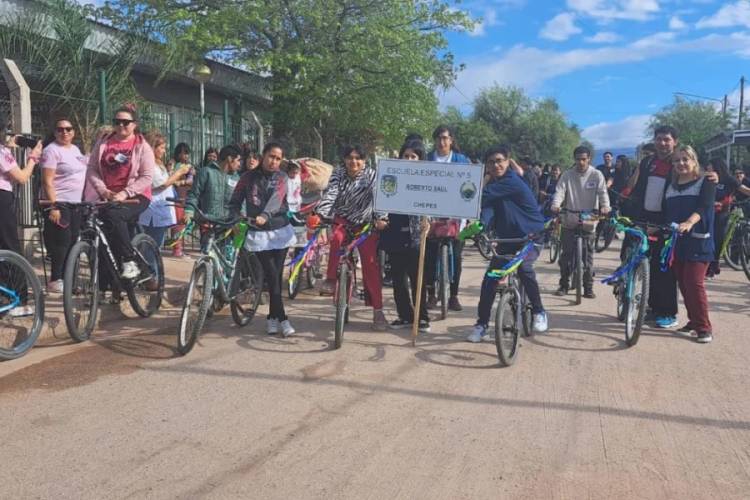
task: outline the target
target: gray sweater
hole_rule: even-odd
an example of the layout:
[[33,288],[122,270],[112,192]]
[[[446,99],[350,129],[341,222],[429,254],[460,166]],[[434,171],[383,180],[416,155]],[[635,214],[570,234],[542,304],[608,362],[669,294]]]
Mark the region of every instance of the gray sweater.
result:
[[[552,207],[559,208],[561,207],[577,211],[590,211],[596,209],[610,209],[610,204],[605,179],[602,173],[590,165],[584,173],[579,173],[575,167],[563,173],[558,181],[552,203]],[[561,219],[564,227],[569,228],[576,228],[578,218],[576,214],[563,214]],[[589,224],[586,229],[592,231],[596,224]]]

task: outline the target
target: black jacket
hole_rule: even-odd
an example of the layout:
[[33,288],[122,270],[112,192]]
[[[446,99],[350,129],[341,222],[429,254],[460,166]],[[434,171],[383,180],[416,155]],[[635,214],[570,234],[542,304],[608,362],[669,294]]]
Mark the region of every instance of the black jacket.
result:
[[267,230],[276,230],[289,224],[288,211],[288,205],[286,200],[287,188],[287,175],[280,171],[269,173],[265,172],[261,166],[251,171],[247,172],[240,178],[229,203],[230,215],[235,216],[240,214],[243,202],[246,207],[246,214],[250,219],[262,214],[267,220],[267,224],[261,228]]

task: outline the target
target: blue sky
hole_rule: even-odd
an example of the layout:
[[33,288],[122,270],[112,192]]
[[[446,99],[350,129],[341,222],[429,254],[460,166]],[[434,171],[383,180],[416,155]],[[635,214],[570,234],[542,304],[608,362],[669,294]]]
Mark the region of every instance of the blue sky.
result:
[[467,65],[452,89],[439,95],[442,107],[454,105],[467,112],[471,110],[470,102],[479,91],[495,82],[520,86],[533,97],[555,97],[570,120],[580,126],[597,148],[633,147],[644,140],[644,130],[651,114],[672,101],[676,91],[720,99],[729,93],[730,106],[739,104],[739,80],[750,61],[750,0],[491,0],[485,1],[465,0],[455,6],[483,19],[473,33],[450,33],[448,38],[457,62]]

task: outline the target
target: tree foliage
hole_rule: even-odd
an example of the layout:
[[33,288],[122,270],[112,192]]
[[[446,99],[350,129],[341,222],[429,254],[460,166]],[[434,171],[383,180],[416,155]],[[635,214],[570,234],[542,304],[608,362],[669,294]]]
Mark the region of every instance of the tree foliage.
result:
[[33,68],[34,79],[42,85],[37,94],[32,95],[32,99],[43,98],[40,94],[54,96],[49,100],[53,105],[52,114],[65,114],[78,126],[80,140],[85,144],[89,144],[99,123],[99,70],[104,71],[108,84],[108,96],[114,103],[135,99],[136,93],[129,75],[133,66],[145,49],[143,40],[122,33],[112,32],[110,37],[103,39],[94,32],[94,26],[87,19],[94,11],[71,0],[47,0],[28,4],[27,12],[17,17],[9,17],[0,21],[4,28],[0,32],[0,52],[5,57],[18,60]]
[[581,142],[580,131],[576,126],[568,123],[557,102],[553,99],[532,100],[520,88],[495,85],[482,91],[474,100],[472,112],[466,117],[454,108],[449,108],[443,116],[443,120],[456,130],[456,135],[464,152],[475,158],[481,158],[487,148],[495,144],[502,143],[510,145],[516,157],[527,156],[539,161],[560,163],[564,165],[570,163],[573,149]]
[[227,3],[210,0],[110,0],[99,13],[109,22],[166,44],[170,54],[189,62],[207,56],[271,76],[274,102],[273,128],[275,136],[307,135],[312,127],[321,129],[326,144],[354,140],[395,146],[407,131],[427,131],[437,117],[436,88],[450,86],[458,72],[443,33],[448,29],[470,29],[472,24],[465,14],[450,7],[449,1],[435,0],[235,0]]
[[730,126],[729,117],[733,114],[728,112],[726,116],[711,103],[688,100],[676,95],[674,102],[655,113],[649,124],[648,131],[651,135],[659,125],[671,125],[677,129],[681,143],[693,146],[699,154],[703,155],[703,145],[711,138],[722,132],[727,131]]

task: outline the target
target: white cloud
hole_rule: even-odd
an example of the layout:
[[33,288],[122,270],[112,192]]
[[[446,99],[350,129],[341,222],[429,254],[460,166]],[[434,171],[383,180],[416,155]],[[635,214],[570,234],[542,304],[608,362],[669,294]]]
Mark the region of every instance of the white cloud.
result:
[[750,0],[739,0],[734,3],[725,5],[719,9],[716,13],[711,16],[704,17],[699,20],[696,26],[699,28],[718,28],[738,26],[750,27]]
[[572,36],[583,32],[580,28],[575,25],[575,14],[569,13],[561,13],[548,21],[540,32],[540,36],[543,38],[556,41],[562,41],[566,40]]
[[617,33],[611,32],[599,32],[594,35],[586,38],[585,37],[585,41],[589,43],[600,43],[605,44],[614,43],[620,41],[621,37]]
[[597,149],[604,148],[623,148],[634,147],[641,143],[647,139],[646,130],[652,115],[634,115],[615,122],[603,122],[595,124],[585,128],[582,132],[582,137],[592,143]]
[[679,31],[687,28],[689,26],[684,21],[677,16],[672,16],[669,21],[669,28],[670,30]]
[[497,18],[497,13],[495,9],[487,9],[482,17],[481,22],[477,23],[472,31],[468,34],[473,37],[479,37],[487,35],[487,28],[491,28],[500,24]]
[[645,21],[651,19],[653,15],[659,12],[660,8],[658,0],[567,0],[566,4],[568,8],[583,16],[587,16],[592,17],[602,22],[607,22],[615,20],[626,20]]

